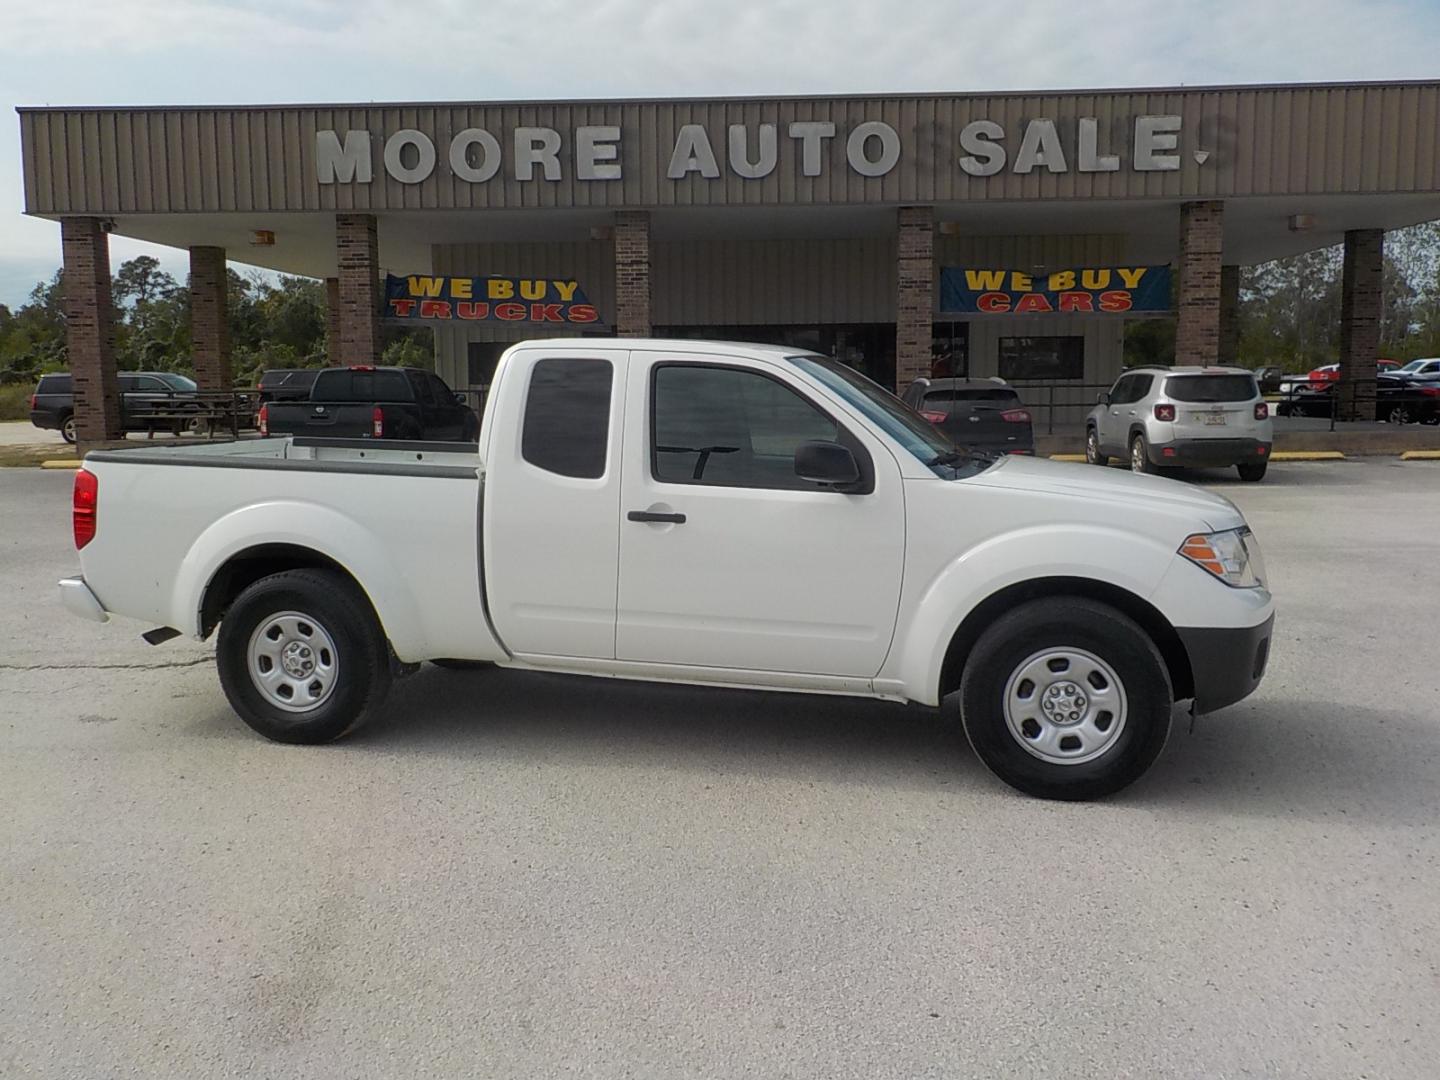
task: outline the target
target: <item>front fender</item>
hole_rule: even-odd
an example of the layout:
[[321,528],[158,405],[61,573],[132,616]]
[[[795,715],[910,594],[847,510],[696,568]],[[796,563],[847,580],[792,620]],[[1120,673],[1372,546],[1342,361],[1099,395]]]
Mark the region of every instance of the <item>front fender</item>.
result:
[[[879,681],[898,682],[906,699],[938,706],[941,670],[954,633],[967,616],[986,599],[1007,588],[1033,580],[1060,577],[1092,580],[1122,589],[1142,599],[1150,598],[1176,556],[1174,550],[1152,539],[1113,527],[1080,525],[1064,526],[1033,526],[993,536],[950,561],[913,587],[908,579],[904,591],[915,599],[902,605],[901,631]],[[911,613],[907,620],[902,613],[907,607]]]
[[172,626],[196,638],[201,634],[201,609],[205,591],[219,569],[235,556],[256,545],[261,536],[265,545],[290,545],[312,550],[345,568],[366,593],[398,655],[423,654],[422,624],[412,598],[400,585],[404,578],[381,542],[358,521],[330,507],[290,500],[278,500],[248,505],[216,520],[200,535],[184,557],[174,583],[171,600]]

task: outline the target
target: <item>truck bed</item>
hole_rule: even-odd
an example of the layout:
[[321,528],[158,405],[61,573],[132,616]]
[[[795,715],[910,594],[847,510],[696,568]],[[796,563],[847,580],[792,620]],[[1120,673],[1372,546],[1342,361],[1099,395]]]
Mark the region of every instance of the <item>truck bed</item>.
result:
[[485,469],[475,444],[295,438],[271,438],[202,445],[91,452],[84,467],[98,477],[97,534],[81,553],[86,576],[103,606],[199,637],[209,630],[201,616],[205,589],[223,565],[236,557],[254,557],[255,537],[264,537],[266,549],[292,546],[309,550],[349,572],[372,601],[399,658],[408,661],[443,656],[493,660],[505,654],[485,618],[478,522]]

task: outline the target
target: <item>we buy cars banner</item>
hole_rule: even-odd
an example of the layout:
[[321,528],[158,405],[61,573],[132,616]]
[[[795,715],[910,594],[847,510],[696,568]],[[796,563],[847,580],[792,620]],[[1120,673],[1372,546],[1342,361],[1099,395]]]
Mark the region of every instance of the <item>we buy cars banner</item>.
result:
[[600,324],[598,310],[590,303],[576,281],[561,279],[537,279],[499,276],[471,277],[421,275],[387,276],[383,317],[390,320],[436,322],[504,322],[552,326]]
[[947,314],[1138,313],[1168,312],[1171,308],[1171,271],[1169,266],[1063,269],[1040,275],[999,268],[943,268],[941,272],[941,312]]

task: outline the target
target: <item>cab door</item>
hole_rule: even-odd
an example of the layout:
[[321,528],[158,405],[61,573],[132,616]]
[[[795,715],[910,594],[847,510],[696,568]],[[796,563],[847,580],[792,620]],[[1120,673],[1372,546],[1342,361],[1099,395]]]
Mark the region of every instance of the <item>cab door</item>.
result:
[[[616,655],[620,660],[685,666],[870,678],[877,674],[888,651],[895,625],[905,548],[904,494],[898,465],[883,441],[841,420],[785,364],[637,351],[632,353],[627,382],[627,426],[622,485]],[[854,492],[828,489],[797,477],[794,466],[796,447],[810,440],[837,442],[853,450],[866,480]]]

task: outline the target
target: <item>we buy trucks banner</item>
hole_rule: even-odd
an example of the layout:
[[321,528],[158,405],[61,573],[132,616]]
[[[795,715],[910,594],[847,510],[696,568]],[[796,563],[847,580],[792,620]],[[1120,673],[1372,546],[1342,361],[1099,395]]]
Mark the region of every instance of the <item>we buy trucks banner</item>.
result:
[[563,325],[593,326],[601,322],[598,312],[574,280],[487,276],[467,277],[423,275],[387,276],[383,317],[390,320],[436,322],[505,322],[552,326]]
[[1038,276],[1008,269],[943,268],[941,272],[941,312],[947,314],[1136,313],[1168,312],[1171,308],[1171,269],[1167,266],[1062,269]]

